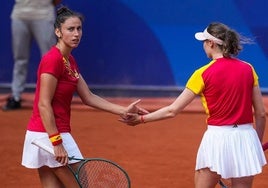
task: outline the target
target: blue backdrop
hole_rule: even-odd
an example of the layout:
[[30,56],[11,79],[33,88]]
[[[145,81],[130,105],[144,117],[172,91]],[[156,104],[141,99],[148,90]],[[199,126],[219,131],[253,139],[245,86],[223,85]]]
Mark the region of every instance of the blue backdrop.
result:
[[[209,0],[198,1],[194,0],[80,0],[63,0],[63,3],[74,10],[81,12],[86,17],[83,27],[83,38],[79,47],[73,51],[85,79],[90,86],[117,87],[155,87],[159,88],[172,87],[183,87],[189,77],[195,69],[205,64],[209,61],[203,51],[202,44],[194,39],[194,33],[203,30],[211,21],[220,21],[232,27],[244,35],[255,39],[255,44],[245,46],[239,57],[251,63],[255,68],[260,78],[261,91],[267,91],[268,85],[268,78],[267,74],[268,66],[268,39],[267,35],[268,31],[267,13],[268,1],[264,0],[250,0],[246,2],[241,0],[221,0],[217,1]],[[10,28],[10,17],[13,1],[7,0],[2,2],[0,14],[3,21],[0,32],[0,84],[11,82],[13,62],[12,58]],[[35,83],[36,77],[35,73],[40,59],[38,49],[34,42],[29,67],[28,83]]]

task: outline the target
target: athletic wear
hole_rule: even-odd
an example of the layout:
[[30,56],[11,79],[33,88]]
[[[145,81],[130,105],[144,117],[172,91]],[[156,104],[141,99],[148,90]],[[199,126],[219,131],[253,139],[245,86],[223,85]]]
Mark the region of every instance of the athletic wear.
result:
[[52,0],[16,0],[11,14],[12,45],[13,56],[14,64],[12,81],[11,85],[12,95],[16,101],[19,101],[21,97],[21,94],[24,90],[27,77],[30,57],[31,47],[33,39],[34,39],[38,46],[40,50],[40,56],[44,55],[56,42],[54,31],[55,9],[52,3]]
[[68,57],[70,65],[70,69],[66,64],[66,60],[63,57],[58,48],[54,46],[42,59],[39,66],[38,73],[38,77],[35,96],[33,109],[33,113],[30,119],[27,129],[31,131],[46,132],[41,119],[38,107],[39,98],[40,90],[40,78],[41,74],[46,73],[53,75],[58,81],[57,85],[52,102],[52,106],[55,117],[56,124],[57,128],[60,133],[65,132],[70,132],[71,130],[70,123],[71,103],[73,95],[76,90],[77,84],[79,78],[70,73],[75,72],[78,74],[78,70],[77,65],[72,55]]
[[[44,166],[48,166],[52,168],[53,168],[61,166],[63,165],[56,161],[54,155],[51,154],[35,145],[31,144],[32,141],[36,139],[41,139],[44,144],[52,148],[53,150],[53,147],[48,137],[47,133],[46,133],[27,131],[25,137],[23,152],[22,159],[22,165],[28,168],[38,168]],[[61,133],[61,136],[63,140],[63,145],[68,154],[68,156],[73,156],[76,158],[83,158],[83,157],[76,143],[70,133]],[[74,160],[70,160],[69,164],[75,163],[78,161]]]
[[14,19],[33,20],[38,20],[42,19],[47,20],[55,20],[55,11],[54,7],[53,2],[52,0],[16,0],[11,14],[11,18]]
[[211,125],[229,125],[251,123],[253,122],[252,99],[253,86],[258,85],[258,78],[256,73],[251,65],[240,60],[232,58],[220,58],[212,61],[208,64],[195,71],[188,81],[186,87],[191,90],[196,94],[201,95],[202,102],[207,114],[208,114],[207,123]]
[[196,170],[204,168],[210,168],[210,170],[219,174],[223,178],[229,178],[233,177],[236,178],[241,177],[252,176],[258,174],[262,172],[262,168],[266,163],[265,156],[262,147],[255,130],[251,124],[242,124],[244,125],[230,126],[213,126],[209,125],[207,130],[204,135],[202,140],[197,154],[196,165]]
[[17,101],[12,97],[9,97],[7,100],[7,101],[6,105],[2,107],[3,111],[13,110],[20,109],[21,107],[21,100]]
[[218,174],[223,178],[236,178],[256,175],[262,172],[262,168],[266,163],[265,156],[256,131],[253,127],[253,113],[252,106],[253,88],[258,85],[258,76],[251,65],[238,59],[230,58],[221,58],[213,60],[208,64],[195,71],[185,86],[196,94],[201,95],[201,99],[206,112],[208,116],[207,120],[208,128],[204,135],[198,150],[196,161],[196,170],[207,168]]
[[63,57],[59,49],[53,46],[43,57],[39,65],[37,74],[38,78],[37,82],[36,87],[35,97],[33,107],[33,112],[27,127],[27,131],[25,137],[24,147],[23,151],[22,164],[23,165],[29,168],[38,168],[42,166],[57,167],[62,165],[56,161],[54,156],[32,144],[31,145],[32,140],[37,139],[44,138],[41,140],[45,140],[45,143],[53,148],[47,134],[41,119],[38,106],[40,91],[40,80],[41,74],[45,74],[44,73],[53,75],[57,80],[57,86],[53,98],[52,102],[52,106],[55,118],[56,125],[58,130],[61,134],[63,142],[63,145],[67,152],[69,156],[74,156],[78,158],[83,158],[78,147],[70,134],[71,129],[70,127],[70,123],[71,103],[73,95],[77,88],[77,84],[79,77],[78,68],[74,58],[70,55],[68,58],[68,60]]

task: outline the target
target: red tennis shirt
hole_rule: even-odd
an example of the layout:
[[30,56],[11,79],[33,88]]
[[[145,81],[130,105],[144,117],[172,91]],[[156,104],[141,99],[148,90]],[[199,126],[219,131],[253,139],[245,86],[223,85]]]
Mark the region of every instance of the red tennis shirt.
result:
[[207,124],[220,126],[221,125],[229,125],[251,123],[253,122],[252,97],[253,93],[253,87],[258,85],[258,77],[253,67],[248,63],[242,61],[238,59],[230,58],[218,58],[220,59],[213,60],[208,64],[202,67],[195,71],[187,82],[186,87],[192,91],[196,94],[201,95],[202,103],[208,116],[207,120]]
[[43,124],[41,119],[38,107],[40,88],[40,78],[41,74],[46,73],[53,75],[57,80],[57,85],[52,102],[52,106],[54,113],[57,128],[58,128],[59,132],[71,132],[70,123],[71,103],[73,95],[77,88],[77,83],[79,78],[78,75],[78,69],[77,64],[73,56],[68,56],[70,66],[67,65],[66,61],[63,57],[58,48],[54,46],[42,57],[38,70],[37,75],[37,80],[35,96],[33,107],[33,112],[28,125],[27,129],[31,131],[42,132],[46,132]]

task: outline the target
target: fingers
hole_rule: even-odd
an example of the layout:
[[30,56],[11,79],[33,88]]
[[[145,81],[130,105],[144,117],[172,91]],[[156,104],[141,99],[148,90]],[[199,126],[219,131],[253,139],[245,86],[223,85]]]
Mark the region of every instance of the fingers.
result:
[[137,125],[141,123],[141,120],[140,115],[145,115],[149,113],[150,112],[142,108],[136,106],[141,100],[140,98],[129,105],[125,114],[121,115],[119,121],[131,126],[133,126]]
[[136,123],[129,121],[127,121],[123,119],[118,119],[118,121],[119,121],[126,124],[127,125],[131,126],[135,126],[139,124],[140,123]]
[[141,100],[142,99],[139,99],[130,104],[132,106],[134,106],[138,104]]
[[118,118],[119,121],[131,126],[134,126],[139,124],[140,122],[141,124],[140,119],[140,115],[139,115],[135,113],[127,113],[123,118],[122,116],[119,120]]
[[135,101],[128,106],[127,111],[128,112],[136,113],[142,115],[150,113],[146,110],[140,107],[136,106],[141,100],[142,99],[139,99]]
[[69,160],[67,155],[63,156],[58,156],[57,155],[56,160],[63,165],[67,165]]
[[55,159],[60,163],[63,165],[67,165],[69,160],[68,158],[68,154],[64,148],[62,144],[59,145],[55,146],[54,147]]
[[143,115],[144,115],[149,113],[150,112],[142,108],[138,107],[137,106],[138,110],[138,114]]

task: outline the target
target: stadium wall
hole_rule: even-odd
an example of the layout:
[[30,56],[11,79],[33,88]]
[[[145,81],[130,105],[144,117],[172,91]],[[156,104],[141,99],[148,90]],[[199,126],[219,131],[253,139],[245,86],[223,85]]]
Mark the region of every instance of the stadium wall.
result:
[[[210,22],[217,21],[222,22],[234,28],[242,34],[255,40],[255,44],[245,45],[243,50],[239,57],[251,63],[255,68],[259,76],[260,85],[263,92],[268,92],[268,78],[267,74],[268,66],[268,30],[267,13],[268,1],[262,0],[249,1],[235,0],[222,0],[218,1],[206,0],[200,1],[190,0],[76,0],[63,0],[63,4],[82,13],[85,17],[83,28],[83,37],[79,47],[73,51],[84,77],[91,88],[111,90],[132,91],[152,91],[152,95],[157,91],[165,91],[172,92],[182,88],[195,69],[205,64],[209,61],[203,51],[202,44],[194,39],[194,33],[203,30]],[[11,46],[10,17],[13,1],[2,1],[0,14],[3,21],[0,33],[0,58],[0,86],[9,87],[11,81],[13,64]],[[36,70],[40,59],[37,45],[33,43],[29,68],[29,73],[27,81],[29,87],[33,87],[36,80]],[[122,95],[123,91],[118,93]]]

